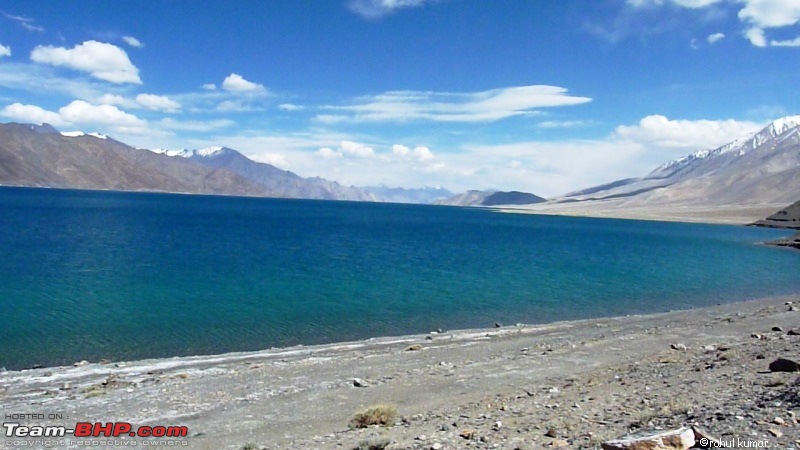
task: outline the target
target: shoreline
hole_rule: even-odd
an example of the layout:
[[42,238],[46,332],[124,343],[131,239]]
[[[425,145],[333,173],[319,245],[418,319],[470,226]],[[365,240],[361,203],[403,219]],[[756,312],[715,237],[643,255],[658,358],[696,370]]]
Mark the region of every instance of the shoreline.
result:
[[542,203],[524,206],[498,206],[492,208],[499,212],[525,214],[534,214],[581,217],[673,222],[737,225],[750,225],[771,215],[785,206],[781,204],[747,205],[730,205],[710,207],[696,206],[625,206],[621,200],[606,200],[583,203]]
[[[536,398],[543,386],[550,386],[544,394],[553,397],[552,387],[571,383],[568,378],[592,376],[602,373],[624,374],[630,364],[669,354],[672,343],[694,350],[709,345],[741,346],[753,343],[751,333],[767,333],[774,325],[788,329],[798,324],[800,313],[787,311],[786,302],[800,302],[800,294],[662,313],[480,329],[457,330],[442,333],[379,338],[331,344],[212,355],[58,367],[0,372],[0,396],[6,413],[58,413],[70,418],[64,425],[74,425],[75,421],[125,421],[137,425],[187,425],[189,448],[240,448],[250,442],[275,448],[351,448],[372,434],[385,435],[398,445],[388,448],[431,448],[419,435],[434,435],[449,416],[469,415],[470,425],[488,436],[494,424],[466,413],[491,397],[511,404]],[[396,404],[399,414],[398,424],[388,428],[351,430],[346,426],[354,411],[376,403]],[[517,436],[524,442],[547,441],[543,431],[535,430]],[[441,430],[443,448],[459,448],[459,441]],[[617,434],[617,427],[608,425],[605,430]],[[583,398],[603,395],[593,390]],[[797,350],[781,356],[797,358]],[[440,418],[436,424],[419,418]],[[495,410],[491,412],[504,417],[506,410]]]

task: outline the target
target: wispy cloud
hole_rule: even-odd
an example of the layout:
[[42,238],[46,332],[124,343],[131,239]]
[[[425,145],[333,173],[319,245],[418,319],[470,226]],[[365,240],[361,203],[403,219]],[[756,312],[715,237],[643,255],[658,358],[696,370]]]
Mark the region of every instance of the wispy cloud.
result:
[[11,56],[11,48],[7,46],[0,44],[0,57],[9,56]]
[[437,0],[349,0],[347,6],[351,11],[367,19],[378,19],[394,13],[399,10],[423,6],[423,4],[435,2]]
[[343,121],[366,122],[399,122],[419,120],[425,120],[441,122],[490,122],[516,116],[535,114],[538,109],[561,106],[577,105],[590,102],[591,98],[569,95],[567,89],[555,86],[538,85],[494,89],[486,91],[469,93],[445,93],[414,91],[393,91],[370,97],[356,99],[352,105],[323,107],[333,113],[316,115],[316,120],[325,123],[334,123]]
[[138,48],[142,48],[144,47],[143,43],[136,38],[132,36],[123,36],[122,39],[125,43],[132,47]]
[[8,89],[16,89],[36,94],[49,93],[62,95],[74,98],[93,101],[107,94],[109,90],[125,89],[125,87],[116,85],[111,86],[106,83],[81,77],[77,78],[69,78],[56,74],[54,68],[37,64],[8,62],[0,65],[0,87]]
[[720,32],[709,35],[707,38],[707,41],[709,44],[713,44],[720,41],[725,38],[725,34]]
[[27,17],[9,14],[2,11],[2,15],[8,19],[15,21],[18,25],[31,32],[43,32],[45,29],[42,27],[34,25],[35,20]]

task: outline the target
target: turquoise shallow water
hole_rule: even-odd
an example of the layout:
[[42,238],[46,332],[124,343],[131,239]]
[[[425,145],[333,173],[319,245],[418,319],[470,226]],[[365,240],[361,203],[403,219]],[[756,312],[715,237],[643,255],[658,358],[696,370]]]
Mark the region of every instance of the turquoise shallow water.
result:
[[789,234],[785,231],[727,226],[507,214],[486,210],[428,206],[11,188],[0,188],[0,367],[11,369],[105,358],[115,360],[216,353],[329,342],[448,329],[490,326],[495,323],[533,323],[704,306],[721,302],[800,292],[800,253],[753,244]]

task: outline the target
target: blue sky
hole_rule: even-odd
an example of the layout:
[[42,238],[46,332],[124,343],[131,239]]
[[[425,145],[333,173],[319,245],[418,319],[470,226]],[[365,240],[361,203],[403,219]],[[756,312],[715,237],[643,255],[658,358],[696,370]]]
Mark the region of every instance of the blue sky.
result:
[[607,181],[644,174],[666,161],[700,149],[715,147],[760,128],[773,118],[800,113],[800,0],[565,0],[561,1],[395,0],[124,1],[120,2],[5,0],[0,6],[0,120],[52,124],[63,131],[97,131],[138,147],[174,149],[224,145],[304,176],[321,176],[348,184],[417,187],[440,184],[453,190],[496,188],[552,196]]

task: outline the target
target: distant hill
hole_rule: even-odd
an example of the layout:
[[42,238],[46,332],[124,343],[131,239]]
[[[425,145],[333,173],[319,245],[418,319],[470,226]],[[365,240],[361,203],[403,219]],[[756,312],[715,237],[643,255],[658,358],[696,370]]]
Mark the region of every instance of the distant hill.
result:
[[774,121],[760,131],[743,139],[739,139],[712,150],[702,150],[660,166],[645,177],[626,179],[566,194],[554,201],[565,203],[588,203],[602,201],[609,207],[626,208],[661,206],[696,206],[707,207],[727,205],[787,204],[800,198],[800,116],[790,116]]
[[176,159],[135,148],[100,134],[79,132],[61,133],[50,125],[39,125],[9,123],[0,125],[0,185],[20,186],[169,192],[256,196],[267,196],[274,195],[271,191],[229,170],[206,167],[183,159]]
[[511,205],[529,205],[544,202],[547,200],[533,194],[516,191],[505,192],[490,190],[485,191],[471,190],[464,193],[456,195],[447,199],[435,203],[441,205],[464,206],[488,206]]
[[546,201],[546,199],[529,193],[514,191],[508,192],[496,192],[488,196],[483,200],[482,205],[485,206],[510,205],[524,205],[540,203]]
[[372,194],[386,202],[400,203],[431,204],[455,195],[447,189],[441,187],[407,188],[396,187],[392,188],[383,185],[363,187],[361,189]]
[[304,178],[290,171],[283,170],[269,164],[256,162],[246,157],[236,150],[225,147],[210,147],[205,149],[176,151],[152,150],[179,159],[185,159],[213,169],[227,169],[261,186],[278,197],[333,200],[372,201],[380,201],[381,198],[365,190],[354,187],[344,186],[336,182],[316,177],[312,178]]
[[754,223],[754,225],[778,228],[783,228],[800,229],[800,200],[787,207],[764,219]]

